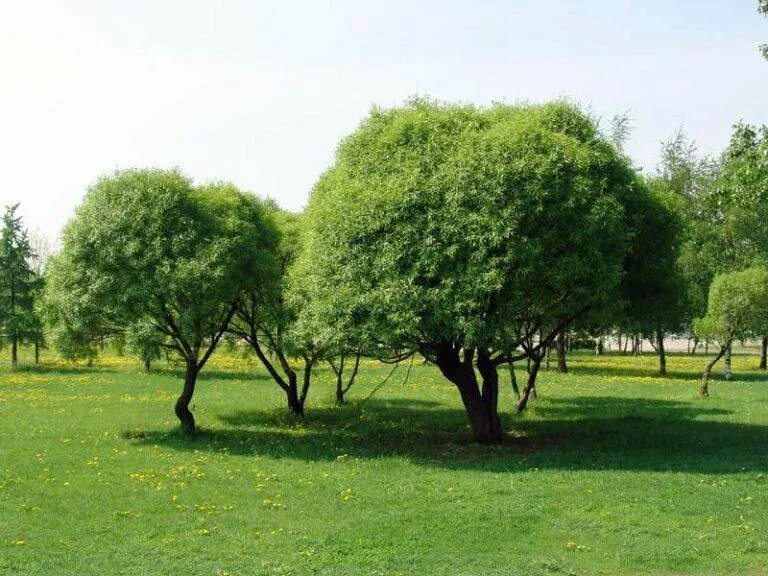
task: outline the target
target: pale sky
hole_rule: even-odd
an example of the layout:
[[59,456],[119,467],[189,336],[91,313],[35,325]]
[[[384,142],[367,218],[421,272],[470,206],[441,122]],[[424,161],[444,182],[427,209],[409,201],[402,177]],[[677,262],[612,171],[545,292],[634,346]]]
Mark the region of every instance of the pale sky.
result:
[[89,186],[99,175],[121,168],[144,166],[179,167],[197,181],[222,178],[298,211],[317,177],[331,163],[338,140],[354,129],[373,104],[394,106],[413,94],[480,104],[496,101],[542,101],[568,95],[607,121],[614,114],[629,112],[634,129],[627,149],[637,164],[651,171],[656,165],[660,143],[681,126],[704,153],[716,154],[726,145],[733,122],[768,123],[768,63],[759,56],[758,45],[768,41],[768,21],[756,12],[756,0],[532,1],[323,1],[105,0],[0,0],[0,205],[18,202],[27,225],[54,240]]

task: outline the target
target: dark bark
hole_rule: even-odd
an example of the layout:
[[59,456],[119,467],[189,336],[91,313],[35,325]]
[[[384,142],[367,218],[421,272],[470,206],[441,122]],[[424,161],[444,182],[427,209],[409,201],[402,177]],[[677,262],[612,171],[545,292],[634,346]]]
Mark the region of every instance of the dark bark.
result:
[[[286,395],[287,405],[289,413],[295,416],[304,416],[304,411],[303,400],[300,396],[297,381],[297,374],[291,367],[281,350],[268,350],[269,355],[263,349],[256,334],[255,326],[251,325],[249,333],[235,333],[243,338],[252,348],[263,365],[267,370],[274,380]],[[269,356],[273,356],[274,355],[278,360],[284,376],[280,374]]]
[[459,359],[459,347],[453,343],[445,343],[437,347],[436,363],[442,374],[457,387],[469,419],[473,435],[476,441],[487,444],[502,442],[504,435],[500,419],[498,415],[498,377],[496,366],[490,361],[490,353],[484,349],[478,349],[478,369],[483,379],[482,392],[478,383],[473,364],[475,349],[464,350],[463,359]]
[[510,361],[508,365],[510,376],[511,383],[512,387],[517,399],[521,398],[520,397],[520,391],[517,382],[516,378],[516,374],[514,366],[514,362]]
[[700,389],[700,396],[708,396],[708,382],[713,368],[716,363],[725,355],[726,351],[730,345],[730,341],[727,344],[722,346],[719,351],[717,355],[708,363],[703,374]]
[[557,364],[557,371],[561,373],[568,373],[566,357],[565,340],[564,332],[559,332],[556,338]]
[[40,347],[39,342],[36,338],[34,341],[34,361],[36,365],[39,364],[40,360]]
[[659,357],[659,374],[662,376],[666,376],[666,357],[664,345],[664,335],[663,331],[658,327],[656,331],[657,349]]
[[147,358],[145,358],[144,361],[144,368],[145,372],[150,372],[151,370],[151,360]]
[[761,339],[761,352],[759,368],[766,371],[768,356],[768,337],[764,336]]
[[11,341],[11,354],[12,366],[15,370],[18,364],[18,340],[14,334]]
[[295,372],[289,376],[289,385],[285,391],[287,399],[288,409],[290,414],[300,417],[304,415],[304,404],[301,398],[300,399]]
[[357,352],[355,356],[355,362],[353,368],[346,385],[344,383],[344,370],[346,361],[346,357],[343,353],[339,360],[338,367],[331,359],[329,363],[336,376],[336,403],[340,405],[344,402],[346,392],[350,389],[354,382],[359,369],[360,360],[362,356],[362,352]]
[[695,355],[697,349],[700,343],[699,339],[698,338],[694,338],[693,342],[693,346],[690,353],[692,356]]
[[528,401],[532,394],[535,399],[535,383],[536,379],[542,359],[541,355],[539,354],[532,357],[531,368],[526,385],[523,390],[520,398],[516,406],[516,412],[521,413],[526,409]]
[[187,361],[183,391],[177,400],[175,406],[175,412],[180,421],[182,432],[188,436],[193,435],[196,431],[196,426],[194,417],[189,408],[190,403],[194,394],[197,377],[199,373],[199,366],[195,363],[191,361]]

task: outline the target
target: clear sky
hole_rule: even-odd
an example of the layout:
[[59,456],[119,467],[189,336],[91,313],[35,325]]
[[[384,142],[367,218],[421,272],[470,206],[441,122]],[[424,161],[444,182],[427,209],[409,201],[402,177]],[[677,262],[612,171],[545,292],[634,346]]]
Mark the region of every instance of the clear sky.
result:
[[660,142],[682,125],[704,153],[717,153],[726,145],[733,122],[768,123],[768,62],[760,57],[757,46],[768,41],[768,21],[756,12],[756,0],[450,1],[359,1],[113,0],[19,0],[0,3],[0,205],[19,201],[27,225],[54,239],[92,181],[116,168],[140,166],[178,167],[197,180],[222,179],[276,200],[286,208],[301,209],[317,176],[331,163],[338,139],[353,130],[372,104],[396,105],[412,94],[482,104],[494,101],[538,101],[566,96],[573,97],[606,121],[615,114],[629,112],[634,128],[628,150],[638,164],[651,171],[656,164]]

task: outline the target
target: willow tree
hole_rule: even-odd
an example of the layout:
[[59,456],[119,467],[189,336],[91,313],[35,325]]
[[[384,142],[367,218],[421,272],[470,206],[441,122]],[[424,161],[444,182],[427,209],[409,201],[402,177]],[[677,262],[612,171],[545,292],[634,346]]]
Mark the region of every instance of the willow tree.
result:
[[347,320],[394,360],[418,352],[437,365],[443,375],[457,387],[476,439],[481,442],[499,442],[504,434],[498,411],[499,389],[497,367],[528,355],[540,363],[541,351],[578,316],[616,296],[630,233],[624,210],[625,199],[636,192],[637,179],[617,150],[599,134],[595,122],[572,104],[560,102],[538,106],[495,105],[487,108],[415,100],[393,110],[374,109],[360,127],[340,144],[334,165],[322,176],[311,194],[308,210],[312,269],[324,285],[341,287],[342,295],[329,300],[328,308],[343,307]]
[[[270,204],[269,208],[280,234],[275,252],[277,260],[277,275],[272,283],[266,284],[257,278],[250,284],[246,285],[237,303],[229,331],[249,345],[275,382],[285,394],[289,413],[295,416],[302,416],[311,381],[312,369],[321,357],[321,349],[318,342],[311,333],[297,333],[294,329],[298,313],[305,302],[293,292],[290,275],[302,247],[302,215],[280,210],[275,204]],[[291,364],[291,359],[300,357],[304,361],[299,382],[299,371]],[[251,249],[257,252],[262,248],[252,244]]]
[[717,353],[707,364],[703,373],[700,391],[701,396],[708,396],[708,381],[714,365],[723,357],[730,354],[730,349],[733,342],[765,333],[768,326],[768,269],[764,267],[754,267],[741,271],[721,274],[715,277],[710,288],[707,312],[704,317],[695,321],[694,325],[698,336],[705,340],[715,340],[719,345]]
[[104,178],[90,188],[81,206],[64,230],[61,253],[53,260],[47,287],[47,315],[61,339],[75,350],[92,346],[93,338],[103,338],[149,324],[158,334],[157,342],[181,356],[185,365],[184,387],[174,407],[184,433],[195,432],[195,420],[189,408],[199,373],[210,358],[234,315],[237,301],[248,286],[273,283],[276,275],[276,230],[261,200],[226,184],[211,184],[196,187],[178,171],[152,170],[126,170]]

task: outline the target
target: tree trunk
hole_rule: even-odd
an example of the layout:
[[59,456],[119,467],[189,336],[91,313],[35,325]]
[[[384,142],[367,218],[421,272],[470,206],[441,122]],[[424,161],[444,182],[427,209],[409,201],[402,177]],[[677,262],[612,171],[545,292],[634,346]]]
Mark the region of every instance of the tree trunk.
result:
[[330,364],[336,376],[336,404],[341,405],[344,401],[343,376],[344,365],[345,361],[345,355],[341,354],[339,361],[339,366],[337,370],[331,359]]
[[144,361],[144,368],[145,372],[149,373],[151,370],[151,361],[149,358],[145,358]]
[[702,378],[702,382],[700,388],[700,396],[708,396],[708,381],[712,370],[714,366],[722,357],[725,353],[730,343],[726,345],[722,346],[720,350],[716,356],[708,363],[703,374]]
[[34,361],[36,365],[38,365],[40,361],[40,347],[38,339],[34,339]]
[[18,362],[18,340],[15,334],[12,338],[11,347],[11,354],[12,366],[14,369],[17,368]]
[[725,354],[724,378],[729,381],[732,377],[731,356],[731,345],[729,344],[725,352]]
[[532,360],[532,365],[528,380],[516,407],[516,412],[520,413],[526,409],[527,403],[533,391],[535,398],[535,382],[540,365],[542,360],[541,355],[536,355]]
[[694,338],[693,342],[693,346],[690,352],[691,356],[695,355],[697,348],[700,342],[698,338]]
[[196,430],[195,420],[193,415],[189,408],[194,392],[197,378],[199,372],[199,368],[194,362],[188,361],[186,370],[183,390],[175,405],[175,412],[180,421],[181,428],[185,435],[189,436],[194,434]]
[[566,357],[565,341],[564,332],[559,332],[556,338],[557,364],[557,371],[561,373],[568,373]]
[[474,349],[464,350],[464,359],[460,360],[457,346],[453,344],[445,344],[438,350],[436,362],[442,374],[456,385],[469,419],[474,438],[477,442],[485,444],[500,443],[504,437],[503,429],[498,414],[498,374],[496,368],[490,360],[489,350],[478,349],[478,368],[483,379],[483,387],[481,393],[473,365]]
[[768,337],[764,335],[761,339],[761,354],[759,368],[765,371],[767,366],[768,348]]
[[517,383],[515,370],[514,366],[514,362],[510,361],[508,365],[510,376],[511,384],[514,392],[518,400],[520,397],[520,391]]
[[300,399],[298,389],[296,378],[296,374],[294,373],[289,374],[289,380],[287,388],[285,391],[287,399],[288,409],[289,413],[294,416],[300,417],[304,415],[304,408],[303,401]]
[[664,345],[664,336],[663,331],[658,327],[656,333],[658,356],[659,354],[659,374],[662,376],[666,376],[666,357]]

